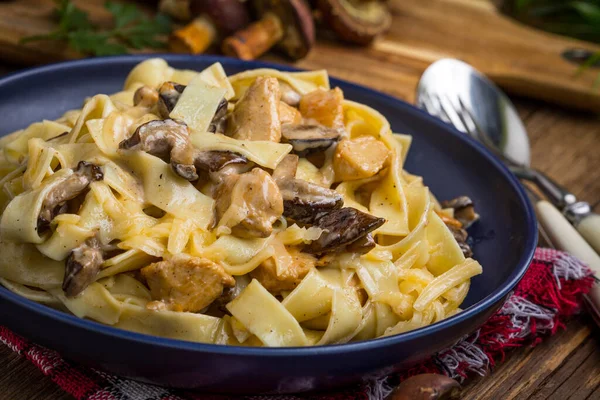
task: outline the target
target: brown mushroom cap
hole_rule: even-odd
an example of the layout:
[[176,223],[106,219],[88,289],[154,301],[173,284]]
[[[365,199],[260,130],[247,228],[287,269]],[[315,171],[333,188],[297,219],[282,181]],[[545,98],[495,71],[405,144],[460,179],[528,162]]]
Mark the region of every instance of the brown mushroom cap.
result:
[[283,201],[284,209],[283,216],[302,224],[310,224],[330,211],[343,207],[343,197],[335,191],[300,179],[295,178],[296,171],[299,159],[297,155],[287,155],[280,163],[273,172],[273,177],[279,188]]
[[76,170],[63,181],[50,190],[44,199],[37,223],[37,228],[40,233],[47,229],[54,218],[58,215],[67,212],[67,202],[74,199],[86,191],[91,182],[103,179],[103,174],[100,167],[85,161],[80,161],[77,166]]
[[318,0],[318,8],[323,14],[324,19],[327,23],[336,33],[340,39],[353,43],[364,45],[368,44],[378,35],[388,30],[391,24],[391,15],[386,4],[378,1],[365,1],[361,2],[342,0]]
[[242,155],[228,151],[202,151],[196,150],[194,158],[194,164],[197,170],[201,170],[209,172],[215,172],[229,165],[236,164],[247,164],[250,162]]
[[400,384],[385,400],[442,400],[457,399],[460,392],[460,386],[458,382],[444,375],[438,374],[420,374],[407,379]]
[[230,34],[246,26],[250,21],[250,17],[246,6],[239,0],[192,0],[190,4],[190,8],[192,16],[205,15],[210,18],[218,30],[223,34]]
[[268,13],[274,14],[279,18],[284,29],[283,37],[276,46],[290,57],[295,60],[305,57],[313,46],[315,41],[315,29],[311,11],[307,3],[303,0],[253,0],[252,5],[257,16],[263,16]]
[[159,96],[158,103],[158,111],[161,117],[168,118],[170,113],[175,106],[180,96],[183,92],[187,86],[172,82],[164,82],[161,86],[158,91]]
[[294,153],[304,157],[310,154],[325,150],[339,140],[342,134],[342,129],[329,128],[322,125],[295,125],[287,124],[282,126],[282,140],[292,145]]
[[371,232],[385,223],[385,219],[371,215],[350,207],[346,207],[330,211],[315,222],[314,226],[318,227],[324,230],[323,234],[317,240],[312,242],[304,251],[319,254],[336,250],[360,240]]
[[94,281],[98,273],[103,262],[103,256],[100,242],[96,237],[92,237],[71,251],[65,263],[65,273],[62,288],[68,298],[78,295]]
[[454,218],[462,223],[463,227],[466,229],[479,219],[479,215],[475,211],[474,203],[469,197],[465,196],[460,196],[454,199],[445,201],[441,203],[442,208],[450,208],[454,209]]

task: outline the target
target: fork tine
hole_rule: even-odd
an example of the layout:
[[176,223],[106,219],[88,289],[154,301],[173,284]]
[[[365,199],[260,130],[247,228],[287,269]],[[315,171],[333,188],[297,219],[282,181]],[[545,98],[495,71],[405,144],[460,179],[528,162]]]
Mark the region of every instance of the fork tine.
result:
[[469,133],[467,128],[464,124],[460,117],[459,113],[453,103],[447,95],[445,95],[442,97],[437,96],[437,99],[442,111],[447,118],[449,123],[450,123],[458,130],[464,133]]
[[465,119],[466,124],[470,126],[470,135],[479,140],[484,142],[488,141],[487,134],[486,136],[477,122],[473,114],[469,108],[465,104],[459,96],[458,100],[462,117]]
[[419,106],[425,110],[425,111],[431,115],[439,118],[439,116],[432,104],[431,99],[428,93],[429,92],[424,91],[420,93],[419,100]]
[[477,126],[474,119],[464,104],[459,96],[457,96],[458,104],[458,108],[455,103],[449,97],[447,102],[450,102],[454,107],[457,116],[460,120],[462,125],[464,128],[464,132],[473,138],[478,139],[478,135]]

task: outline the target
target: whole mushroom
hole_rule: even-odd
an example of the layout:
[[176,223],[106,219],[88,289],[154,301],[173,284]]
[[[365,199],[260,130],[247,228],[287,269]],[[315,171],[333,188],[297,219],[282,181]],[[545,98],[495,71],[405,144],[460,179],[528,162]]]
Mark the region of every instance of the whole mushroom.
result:
[[218,35],[226,36],[246,26],[250,20],[248,12],[245,5],[239,0],[193,0],[189,2],[189,15],[195,18],[186,26],[173,32],[169,39],[169,46],[172,51],[180,53],[186,53],[199,54],[205,52],[208,47],[215,42]]
[[379,35],[387,31],[391,24],[391,15],[385,3],[376,0],[370,1],[336,0],[317,0],[317,6],[323,15],[323,18],[326,23],[336,34],[341,39],[348,42],[362,45],[366,45],[370,43]]
[[265,53],[275,45],[293,60],[301,59],[308,54],[315,41],[315,30],[310,8],[304,0],[251,0],[251,4],[260,20],[237,32],[223,41],[222,51],[227,55],[246,60],[252,60]]
[[385,400],[444,400],[457,399],[460,392],[460,386],[458,382],[444,375],[438,374],[430,374],[424,374],[416,375],[402,382]]

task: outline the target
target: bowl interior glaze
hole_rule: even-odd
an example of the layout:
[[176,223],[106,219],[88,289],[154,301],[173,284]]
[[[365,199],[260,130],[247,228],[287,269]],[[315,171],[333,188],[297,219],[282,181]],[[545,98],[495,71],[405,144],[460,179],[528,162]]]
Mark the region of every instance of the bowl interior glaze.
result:
[[[523,275],[533,255],[537,238],[535,217],[528,199],[516,178],[492,155],[479,144],[440,121],[404,102],[373,90],[332,78],[331,86],[340,86],[347,98],[373,107],[388,119],[394,132],[413,135],[413,141],[405,167],[411,173],[421,175],[438,199],[447,199],[466,194],[473,199],[482,219],[468,230],[474,241],[474,256],[483,266],[483,274],[474,278],[462,313],[430,326],[401,335],[351,344],[305,348],[271,349],[208,345],[154,337],[120,330],[77,318],[22,298],[0,286],[0,323],[36,341],[79,361],[120,374],[159,384],[224,392],[249,393],[276,393],[319,389],[346,384],[367,374],[386,373],[429,356],[475,329],[498,308]],[[80,107],[83,98],[99,93],[112,93],[120,90],[129,70],[145,58],[139,55],[90,59],[50,65],[13,74],[0,80],[0,90],[4,93],[0,106],[3,123],[0,128],[1,136],[43,119],[55,119],[67,110]],[[163,55],[173,67],[200,70],[219,60],[229,74],[255,68],[271,67],[286,70],[293,69],[279,65],[242,61],[223,57]]]

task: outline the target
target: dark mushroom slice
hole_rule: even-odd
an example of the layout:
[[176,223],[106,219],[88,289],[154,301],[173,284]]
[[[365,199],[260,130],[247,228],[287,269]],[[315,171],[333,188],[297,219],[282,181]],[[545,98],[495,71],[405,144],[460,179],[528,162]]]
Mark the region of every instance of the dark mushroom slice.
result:
[[283,215],[287,218],[291,219],[302,224],[310,224],[320,217],[333,210],[343,207],[343,197],[335,191],[303,180],[294,178],[298,163],[298,155],[287,155],[276,168],[273,173],[273,177],[279,188],[283,200],[284,210]]
[[467,229],[475,222],[479,219],[479,215],[475,212],[474,203],[469,197],[465,196],[460,196],[452,200],[444,201],[441,204],[442,208],[450,208],[454,209],[454,218],[461,222],[464,228]]
[[195,154],[194,163],[196,170],[202,170],[208,172],[215,172],[229,165],[236,164],[247,164],[250,162],[242,155],[228,151],[200,151],[196,150]]
[[139,149],[162,159],[166,162],[170,162],[173,169],[176,173],[185,179],[192,181],[198,179],[195,165],[195,149],[189,139],[189,130],[186,124],[181,121],[170,119],[150,121],[139,126],[131,137],[122,141],[119,145],[119,149]]
[[355,242],[381,226],[385,223],[385,219],[374,216],[360,211],[354,208],[348,207],[334,210],[317,219],[313,225],[324,230],[320,237],[305,248],[307,252],[318,254],[334,251]]
[[73,297],[78,295],[94,281],[104,260],[100,242],[95,236],[88,239],[82,244],[71,251],[65,263],[65,273],[62,288],[67,297]]
[[49,227],[51,221],[58,215],[68,211],[67,202],[74,199],[85,192],[91,182],[98,181],[103,179],[103,174],[100,167],[91,163],[84,161],[80,161],[77,166],[76,170],[64,180],[51,189],[44,200],[38,217],[37,226],[38,232],[41,233]]
[[222,47],[223,52],[227,55],[247,60],[255,59],[276,45],[281,50],[292,59],[296,60],[306,56],[314,44],[315,38],[315,30],[311,10],[304,0],[281,0],[277,1],[267,0],[252,0],[251,4],[260,20],[251,24],[246,28],[237,32],[224,40]]
[[419,374],[404,380],[396,389],[395,388],[385,400],[445,400],[458,399],[460,392],[460,384],[453,379],[441,374]]
[[322,125],[295,125],[287,124],[282,126],[282,140],[292,145],[294,153],[302,157],[315,153],[324,151],[339,140],[343,133],[341,129],[333,128],[329,128]]
[[208,132],[215,133],[224,133],[226,129],[228,102],[224,97],[219,104],[216,111],[214,116],[210,123],[208,128]]
[[454,237],[462,251],[464,256],[468,258],[472,256],[473,254],[472,250],[468,243],[467,244],[468,235],[467,231],[463,228],[457,227],[454,225],[446,224],[452,233]]
[[371,233],[359,239],[347,245],[346,250],[349,252],[357,253],[361,254],[365,254],[372,250],[372,249],[376,247],[376,243]]
[[318,0],[318,9],[322,12],[323,17],[327,24],[336,34],[341,39],[345,41],[362,45],[366,45],[370,43],[379,35],[387,31],[391,24],[391,14],[388,9],[387,5],[379,1],[358,1],[336,0]]
[[463,228],[463,224],[458,220],[454,218],[448,216],[442,212],[436,211],[438,215],[450,230],[462,251],[465,257],[471,257],[473,253],[471,248],[467,242],[468,236],[468,232]]
[[174,82],[164,82],[159,89],[158,92],[159,97],[158,102],[158,109],[159,115],[163,118],[168,118],[170,113],[175,106],[181,94],[182,94],[186,87],[185,85],[178,84]]
[[228,35],[246,26],[250,21],[250,17],[247,9],[244,3],[238,0],[191,0],[187,10],[174,10],[178,14],[185,15],[184,11],[194,19],[187,25],[179,29],[175,30],[169,39],[169,46],[172,51],[180,53],[193,54],[200,54],[205,52],[216,40],[219,35],[224,36]]

